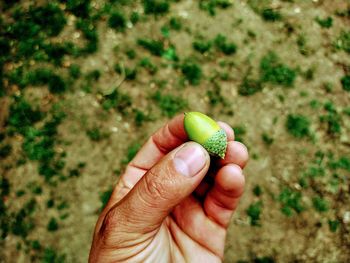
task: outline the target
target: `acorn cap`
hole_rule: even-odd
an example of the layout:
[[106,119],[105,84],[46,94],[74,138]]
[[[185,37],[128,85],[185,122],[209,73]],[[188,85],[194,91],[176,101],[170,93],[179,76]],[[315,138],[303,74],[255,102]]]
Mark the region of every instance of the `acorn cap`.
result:
[[202,145],[211,155],[218,156],[224,159],[227,145],[227,137],[225,131],[212,119],[206,115],[202,113],[198,112],[189,112],[185,114],[184,123],[184,127],[188,135],[189,139],[198,143]]
[[227,137],[225,131],[222,129],[220,129],[220,130],[214,133],[212,137],[207,140],[203,145],[203,146],[210,154],[221,157],[223,160],[225,157],[225,156],[227,145]]

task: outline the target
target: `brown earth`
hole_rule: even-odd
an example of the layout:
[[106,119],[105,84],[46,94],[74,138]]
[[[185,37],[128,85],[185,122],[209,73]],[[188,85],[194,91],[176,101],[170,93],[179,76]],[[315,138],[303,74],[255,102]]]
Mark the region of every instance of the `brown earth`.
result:
[[[160,114],[156,104],[148,96],[159,88],[154,80],[168,80],[164,90],[179,95],[188,100],[188,109],[208,113],[217,120],[225,121],[235,127],[244,125],[246,132],[242,138],[249,148],[251,159],[245,171],[247,179],[246,191],[230,225],[225,254],[225,262],[251,261],[258,257],[271,257],[277,262],[350,262],[350,224],[343,218],[349,211],[349,173],[345,174],[347,181],[341,186],[342,194],[326,192],[325,196],[330,205],[330,210],[319,214],[312,206],[313,191],[304,189],[302,199],[308,209],[289,218],[282,213],[278,196],[285,185],[299,191],[298,176],[304,172],[312,161],[316,151],[332,151],[335,156],[350,156],[350,116],[342,117],[342,133],[336,137],[329,137],[319,120],[319,115],[324,113],[322,107],[316,110],[308,106],[313,99],[321,102],[332,101],[339,111],[350,105],[350,94],[341,89],[340,79],[344,74],[343,65],[350,65],[350,55],[342,51],[334,50],[333,42],[342,30],[349,29],[349,19],[333,15],[336,10],[345,9],[348,1],[273,1],[284,17],[283,21],[266,22],[244,1],[233,1],[233,6],[223,10],[219,9],[214,17],[199,9],[196,1],[182,1],[172,4],[170,15],[155,19],[151,18],[129,29],[124,33],[118,33],[107,27],[105,21],[101,21],[98,26],[100,42],[98,53],[73,61],[80,65],[83,73],[98,68],[102,73],[100,78],[93,86],[93,93],[87,93],[77,88],[65,94],[61,105],[68,116],[59,127],[60,142],[56,152],[66,151],[66,168],[73,168],[80,162],[86,163],[80,176],[61,182],[55,187],[46,187],[43,179],[37,174],[37,163],[31,162],[5,172],[13,188],[6,204],[14,210],[19,209],[31,196],[15,197],[16,189],[25,189],[31,181],[43,186],[43,194],[35,196],[39,206],[35,214],[36,227],[29,235],[28,239],[38,239],[41,244],[48,244],[66,256],[66,262],[87,262],[92,233],[101,206],[100,194],[109,189],[115,184],[128,148],[135,142],[142,142],[168,119]],[[159,66],[166,62],[163,58],[150,57],[160,70],[153,76],[143,70],[139,71],[135,81],[124,80],[121,84],[121,77],[112,69],[117,61],[133,66],[137,61],[127,60],[123,52],[129,45],[137,51],[137,60],[150,54],[136,45],[134,40],[141,37],[161,38],[160,28],[167,22],[169,16],[180,17],[186,30],[171,31],[170,40],[175,46],[179,57],[184,58],[195,54],[191,46],[196,34],[212,40],[219,32],[238,45],[237,54],[230,56],[211,54],[204,56],[196,54],[206,77],[199,86],[180,85],[181,70]],[[248,97],[239,95],[237,91],[249,67],[257,77],[261,58],[271,49],[279,55],[284,63],[303,72],[311,68],[314,72],[313,79],[307,80],[299,73],[293,88],[285,88],[269,84],[260,92]],[[152,121],[145,122],[142,127],[137,127],[131,118],[113,110],[106,111],[101,108],[99,92],[108,94],[115,86],[131,96],[134,107],[150,113],[154,117]],[[314,139],[297,139],[288,134],[285,127],[286,116],[292,113],[304,114],[311,120]],[[15,249],[21,238],[9,235],[3,245],[0,262],[28,262],[28,254],[23,250]],[[228,105],[211,106],[206,92],[214,87],[208,79],[218,72],[228,72],[228,80],[218,80],[222,94]],[[28,87],[24,94],[34,103],[43,105],[52,103],[45,88]],[[261,199],[263,204],[259,226],[251,226],[246,211],[250,204]],[[103,141],[93,142],[86,134],[86,130],[95,126],[108,135]],[[57,217],[67,213],[67,218],[59,221],[59,229],[55,232],[48,232],[46,228],[49,217]],[[48,198],[65,201],[70,206],[61,211],[46,208]],[[296,44],[297,38],[301,34],[306,36],[310,55],[305,56],[300,53]],[[333,26],[329,29],[321,28],[314,20],[318,17],[333,16]],[[329,230],[328,219],[338,218],[342,220],[340,228],[334,233]],[[22,137],[16,136],[12,140],[15,155],[20,154]],[[265,133],[275,140],[271,146],[266,145],[260,136]],[[69,39],[75,30],[67,26],[61,37]],[[264,190],[261,196],[255,196],[252,191],[257,184]],[[334,90],[330,93],[324,89],[324,83],[332,83]],[[225,68],[220,67],[219,63],[224,61],[232,66]],[[292,26],[292,32],[288,33],[286,23]],[[255,32],[255,37],[249,36],[248,31]],[[11,158],[3,161],[11,164]],[[3,118],[0,114],[0,125]]]

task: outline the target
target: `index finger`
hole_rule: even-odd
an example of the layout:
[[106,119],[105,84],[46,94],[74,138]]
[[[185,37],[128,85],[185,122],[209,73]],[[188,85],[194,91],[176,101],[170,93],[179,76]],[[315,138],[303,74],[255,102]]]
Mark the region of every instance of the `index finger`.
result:
[[130,163],[131,166],[144,170],[148,170],[153,166],[165,155],[169,152],[189,140],[185,131],[183,123],[184,123],[184,114],[180,114],[175,117],[169,121],[166,125],[157,130],[148,140],[139,151]]
[[153,166],[164,156],[169,152],[182,144],[188,140],[188,136],[184,128],[184,114],[179,114],[168,122],[168,123],[156,131],[146,142],[127,166],[114,189],[110,198],[105,208],[104,213],[112,206],[121,200],[137,183],[145,174]]

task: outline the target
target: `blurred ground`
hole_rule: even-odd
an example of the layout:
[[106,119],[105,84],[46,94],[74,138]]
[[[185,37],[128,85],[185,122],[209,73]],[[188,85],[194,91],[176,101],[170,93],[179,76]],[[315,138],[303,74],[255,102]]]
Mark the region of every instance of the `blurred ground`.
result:
[[[194,1],[177,1],[92,1],[84,14],[84,1],[50,1],[57,19],[52,21],[33,20],[41,25],[40,32],[31,32],[25,25],[30,17],[42,16],[46,11],[28,13],[28,6],[45,6],[45,1],[18,1],[13,5],[2,3],[0,30],[2,77],[0,104],[1,219],[0,262],[86,262],[93,230],[99,211],[125,165],[148,136],[175,114],[187,110],[204,112],[233,126],[237,137],[249,147],[251,159],[246,169],[247,183],[246,191],[230,226],[224,262],[350,262],[350,256],[350,86],[350,7],[348,1]],[[44,23],[59,23],[59,10],[63,10],[66,22],[56,35]],[[53,73],[61,77],[63,82],[51,82]],[[146,4],[164,3],[155,8],[148,10]],[[16,9],[26,10],[16,18]],[[30,48],[29,42],[39,41]]]

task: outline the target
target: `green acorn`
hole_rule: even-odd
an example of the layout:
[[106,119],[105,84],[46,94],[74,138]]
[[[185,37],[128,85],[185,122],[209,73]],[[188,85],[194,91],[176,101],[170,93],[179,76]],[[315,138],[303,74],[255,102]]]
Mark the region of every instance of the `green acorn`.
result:
[[194,141],[202,145],[211,155],[220,157],[223,159],[225,156],[227,145],[227,137],[225,131],[212,119],[206,115],[199,112],[189,112],[185,113],[184,122],[184,127],[187,134],[190,140]]

